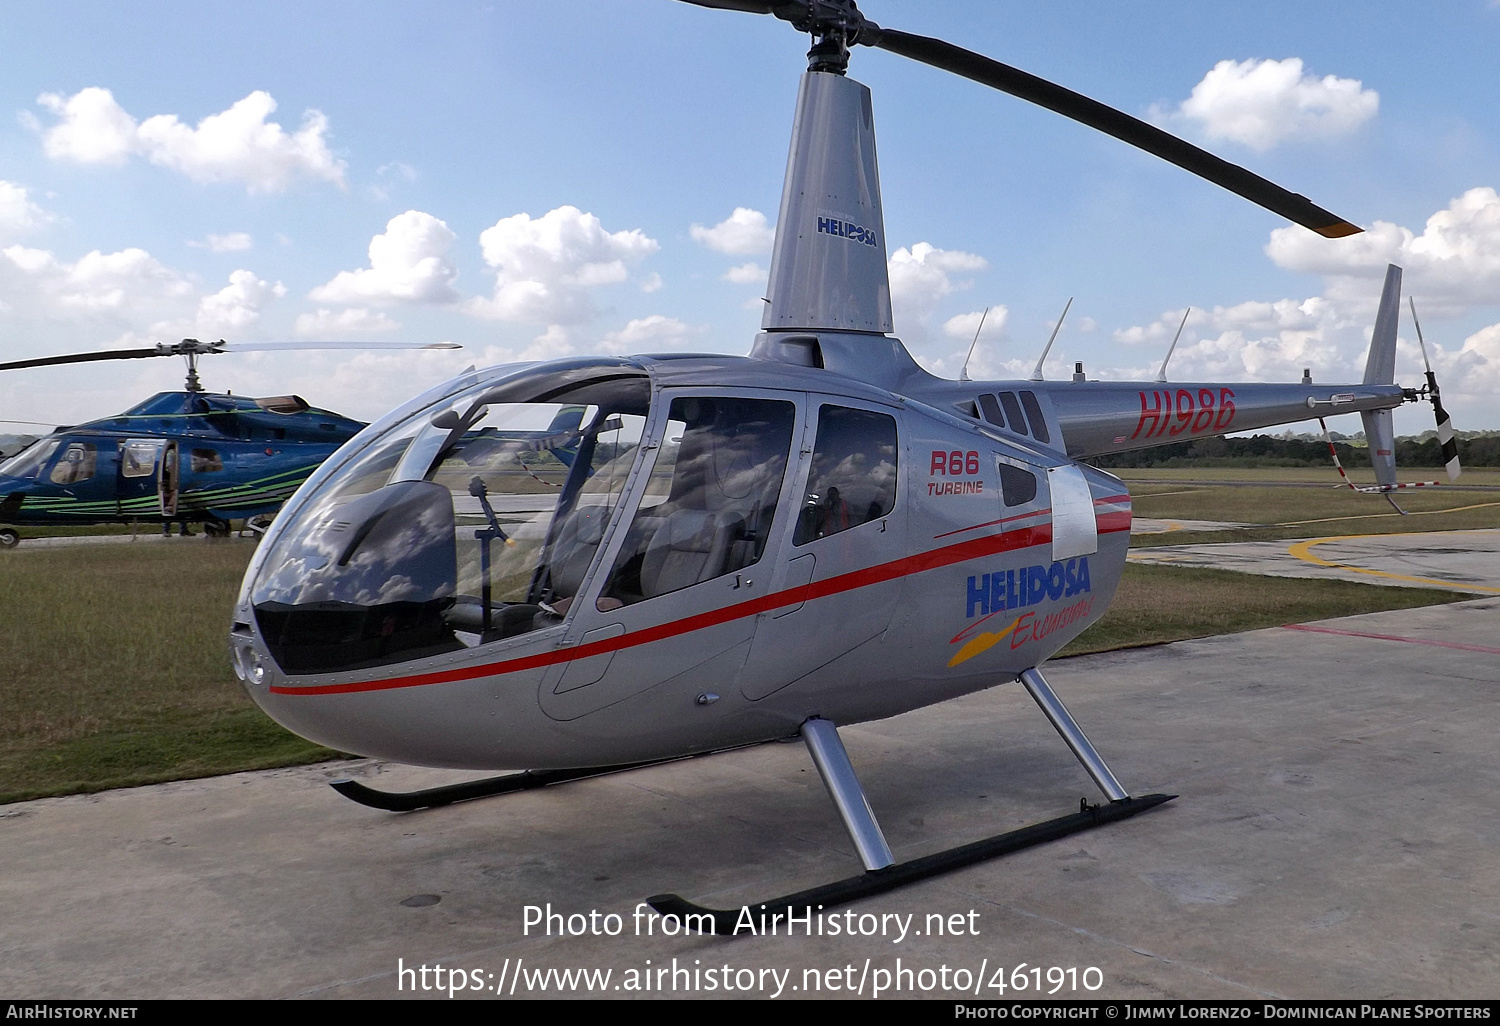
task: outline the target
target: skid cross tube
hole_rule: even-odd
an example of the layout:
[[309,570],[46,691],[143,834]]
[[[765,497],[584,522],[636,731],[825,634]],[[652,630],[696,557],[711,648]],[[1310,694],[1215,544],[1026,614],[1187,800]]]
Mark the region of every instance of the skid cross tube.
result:
[[839,881],[762,902],[751,902],[731,910],[707,908],[673,894],[658,894],[646,900],[661,915],[708,917],[715,934],[735,936],[737,924],[750,908],[776,914],[789,908],[800,914],[804,909],[843,905],[1026,848],[1137,815],[1177,797],[1173,795],[1154,794],[1088,807],[1083,811],[1002,834]]
[[799,731],[867,871],[881,870],[892,865],[895,861],[851,764],[836,727],[831,721],[814,717],[804,722]]

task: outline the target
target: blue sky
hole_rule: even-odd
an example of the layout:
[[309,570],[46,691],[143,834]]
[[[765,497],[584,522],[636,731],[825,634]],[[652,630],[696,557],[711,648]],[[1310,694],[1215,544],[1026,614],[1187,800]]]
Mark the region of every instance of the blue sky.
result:
[[[205,361],[207,386],[252,394],[289,393],[364,418],[471,364],[591,352],[748,351],[758,311],[806,39],[776,20],[658,0],[501,3],[137,4],[6,3],[0,17],[0,360],[197,336],[242,340],[349,338],[461,341],[462,353],[241,355]],[[1027,374],[1065,300],[1076,297],[1047,372],[1061,376],[1079,358],[1098,377],[1152,376],[1186,306],[1194,307],[1171,376],[1238,380],[1357,379],[1386,261],[1402,262],[1460,428],[1500,427],[1500,115],[1500,4],[1479,0],[1439,4],[865,2],[861,9],[878,23],[948,39],[1154,121],[1372,230],[1349,241],[1324,243],[1226,192],[1048,112],[888,53],[857,49],[850,72],[873,89],[898,333],[930,370],[955,376],[981,309],[992,307],[971,374]],[[175,360],[8,373],[0,378],[0,418],[64,423],[111,413],[182,379]],[[1397,376],[1418,384],[1416,350],[1404,346]],[[1398,432],[1427,428],[1422,412],[1398,414]]]

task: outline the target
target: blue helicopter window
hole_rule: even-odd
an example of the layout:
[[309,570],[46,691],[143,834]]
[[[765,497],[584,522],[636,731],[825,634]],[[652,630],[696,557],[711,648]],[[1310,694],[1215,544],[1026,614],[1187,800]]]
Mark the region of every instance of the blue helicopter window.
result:
[[825,404],[820,408],[819,423],[805,498],[799,514],[793,543],[801,545],[886,517],[893,510],[897,489],[897,432],[894,418],[882,413]]
[[60,485],[71,485],[89,480],[94,477],[96,469],[97,449],[93,443],[70,443],[54,466],[49,476],[50,482]]
[[668,423],[648,485],[597,605],[602,612],[672,592],[752,566],[762,557],[781,491],[796,418],[796,405],[787,401],[731,397],[675,398],[669,410]]
[[61,443],[60,439],[45,440],[21,452],[6,463],[0,465],[0,475],[20,479],[35,479]]
[[159,440],[130,440],[121,445],[121,475],[126,478],[135,478],[151,476],[155,471],[156,463],[163,447],[163,442]]

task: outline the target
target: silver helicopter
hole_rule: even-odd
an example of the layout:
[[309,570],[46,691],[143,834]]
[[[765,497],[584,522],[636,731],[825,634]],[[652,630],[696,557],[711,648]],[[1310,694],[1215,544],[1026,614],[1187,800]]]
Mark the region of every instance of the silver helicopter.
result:
[[[1131,524],[1131,497],[1122,481],[1081,461],[1102,454],[1351,412],[1362,414],[1382,492],[1396,488],[1390,410],[1436,393],[1393,383],[1400,269],[1389,270],[1363,382],[1339,384],[1151,383],[944,380],[922,370],[893,333],[870,90],[845,75],[851,45],[875,45],[1039,103],[1159,155],[1330,238],[1361,231],[1303,198],[1090,98],[944,42],[876,26],[846,0],[690,0],[703,6],[774,15],[815,39],[799,92],[762,326],[748,356],[662,355],[513,364],[465,374],[391,412],[344,445],[288,500],[248,568],[230,629],[233,664],[251,698],[290,731],[339,750],[419,765],[523,772],[409,794],[380,793],[351,780],[334,784],[347,797],[390,811],[431,806],[800,735],[829,791],[866,871],[773,903],[840,903],[1150,809],[1174,796],[1130,795],[1042,676],[1043,662],[1105,614],[1123,574]],[[1019,679],[1108,800],[1054,820],[897,864],[838,737],[838,726],[886,717]],[[734,914],[658,894],[659,912],[704,915],[726,933]]]

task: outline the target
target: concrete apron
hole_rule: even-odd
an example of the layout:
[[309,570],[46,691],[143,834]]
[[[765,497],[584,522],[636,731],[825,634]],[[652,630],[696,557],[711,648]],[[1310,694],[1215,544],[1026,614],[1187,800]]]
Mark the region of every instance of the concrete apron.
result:
[[[956,998],[957,969],[1011,986],[1016,966],[1069,971],[1058,997],[1493,997],[1500,968],[1500,823],[1491,813],[1500,775],[1500,598],[1320,622],[1322,632],[1276,629],[1049,663],[1048,677],[1131,792],[1179,792],[1180,799],[1137,818],[861,902],[838,925],[877,931],[869,936],[829,935],[830,909],[810,936],[672,937],[631,914],[644,897],[667,890],[717,906],[754,902],[859,872],[852,848],[801,744],[779,744],[403,816],[362,808],[336,795],[325,782],[352,772],[376,787],[406,789],[453,781],[461,775],[367,761],[215,778],[1,807],[0,991],[17,998],[281,997],[446,997],[450,985],[516,986],[514,997],[564,996],[527,987],[534,970],[611,969],[604,996],[725,996],[722,979],[751,996],[828,997],[871,996],[884,971],[885,996]],[[898,860],[1067,813],[1100,796],[1019,686],[1009,686],[842,732]],[[619,936],[561,936],[525,926],[528,905],[563,915],[619,915]],[[1025,991],[979,986],[979,996],[1004,1001],[1036,995]]]

